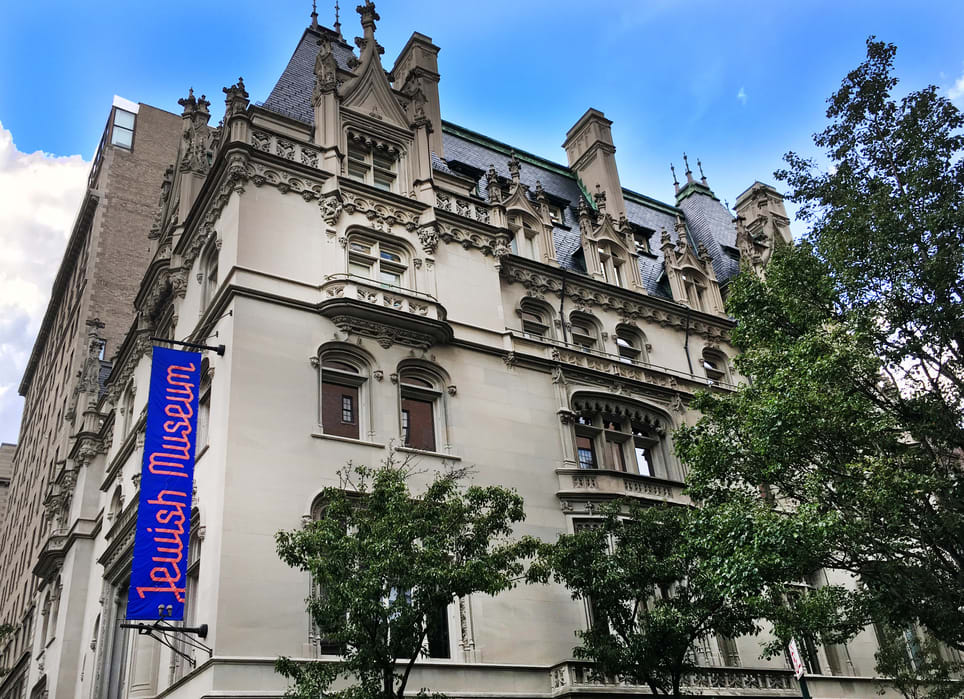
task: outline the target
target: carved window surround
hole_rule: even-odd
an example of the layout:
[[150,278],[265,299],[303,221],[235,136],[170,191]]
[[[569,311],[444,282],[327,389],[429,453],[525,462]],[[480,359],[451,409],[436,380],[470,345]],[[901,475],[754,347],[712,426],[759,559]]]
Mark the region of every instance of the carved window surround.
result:
[[[688,309],[681,304],[601,283],[584,276],[570,274],[566,280],[566,297],[582,308],[599,308],[619,314],[622,321],[643,320],[665,327],[686,328],[688,315],[690,333],[721,342],[728,342],[733,322],[726,318]],[[513,256],[502,260],[500,271],[503,279],[509,283],[518,283],[536,294],[559,296],[562,288],[562,277],[556,268]]]

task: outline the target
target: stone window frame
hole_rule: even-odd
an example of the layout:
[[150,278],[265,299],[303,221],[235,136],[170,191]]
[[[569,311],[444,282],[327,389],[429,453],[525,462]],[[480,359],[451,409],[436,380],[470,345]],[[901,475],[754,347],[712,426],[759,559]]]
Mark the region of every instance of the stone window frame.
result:
[[[329,343],[319,348],[317,356],[318,387],[317,426],[321,433],[343,439],[357,441],[371,440],[375,437],[372,392],[372,375],[373,359],[353,346],[342,343]],[[356,436],[347,436],[332,430],[326,430],[324,408],[326,383],[330,386],[342,386],[356,390],[357,400],[354,408],[356,421],[355,426]],[[346,368],[339,368],[334,364],[344,364]],[[347,369],[351,366],[355,371]]]
[[[374,285],[391,289],[414,291],[414,283],[410,261],[412,260],[411,250],[400,240],[390,240],[367,231],[356,231],[349,234],[346,244],[346,269],[349,276],[366,280]],[[398,283],[386,282],[382,277],[383,273],[396,275]],[[368,266],[369,276],[352,270],[354,265],[358,267]]]
[[550,340],[555,339],[553,310],[549,304],[544,301],[525,296],[520,302],[516,313],[520,318],[522,332],[527,335]]
[[[398,436],[402,450],[432,453],[447,453],[451,451],[448,414],[448,398],[455,391],[447,375],[441,367],[422,361],[407,360],[400,363],[393,378],[397,382],[398,420]],[[431,423],[434,435],[434,446],[430,449],[406,444],[404,407],[403,403],[406,399],[430,404],[432,408]]]

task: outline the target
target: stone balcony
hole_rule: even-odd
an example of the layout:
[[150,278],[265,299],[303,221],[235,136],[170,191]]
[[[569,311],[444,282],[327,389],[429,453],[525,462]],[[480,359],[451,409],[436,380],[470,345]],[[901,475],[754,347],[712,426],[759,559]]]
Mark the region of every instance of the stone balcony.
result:
[[[682,683],[684,693],[690,695],[720,697],[800,697],[800,692],[791,670],[773,668],[713,667],[701,667],[685,676]],[[620,678],[603,677],[594,671],[590,663],[570,661],[553,666],[550,670],[550,687],[553,696],[580,694],[651,694],[650,689],[643,685],[635,685]]]
[[557,497],[564,502],[571,500],[606,500],[621,497],[632,497],[655,501],[690,504],[690,499],[683,494],[684,484],[680,482],[630,473],[600,469],[573,469],[563,468],[556,470],[559,483]]
[[396,343],[425,349],[435,344],[447,342],[452,338],[452,331],[446,320],[446,310],[432,295],[348,274],[328,275],[321,289],[323,298],[317,310],[346,332],[375,338],[382,346],[388,347]]

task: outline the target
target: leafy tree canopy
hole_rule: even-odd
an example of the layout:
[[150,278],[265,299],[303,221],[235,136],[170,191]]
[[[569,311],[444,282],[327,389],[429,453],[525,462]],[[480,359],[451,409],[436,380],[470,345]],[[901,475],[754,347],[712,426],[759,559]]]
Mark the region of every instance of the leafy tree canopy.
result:
[[799,245],[776,251],[763,277],[746,270],[732,283],[726,307],[737,323],[733,338],[742,353],[734,362],[749,382],[733,394],[702,394],[695,403],[704,415],[696,426],[676,431],[677,454],[690,465],[690,493],[710,503],[723,503],[761,488],[772,489],[790,506],[787,516],[810,541],[814,530],[828,533],[819,564],[852,572],[862,585],[841,595],[841,613],[851,614],[854,627],[873,618],[904,626],[916,620],[941,641],[964,650],[964,492],[961,485],[964,450],[964,308],[964,163],[961,113],[932,86],[895,100],[894,46],[869,39],[866,61],[848,75],[829,102],[827,128],[814,138],[831,165],[826,171],[794,153],[785,156],[789,167],[776,175],[787,183],[811,231]]
[[[823,540],[806,541],[793,523],[752,496],[713,507],[699,508],[617,501],[602,510],[603,517],[594,521],[594,525],[560,537],[556,543],[543,545],[527,576],[534,582],[556,581],[565,585],[575,598],[587,599],[593,620],[588,630],[576,632],[581,644],[574,649],[575,657],[594,661],[596,672],[649,687],[653,694],[679,696],[684,677],[694,666],[694,646],[716,635],[732,637],[759,632],[759,618],[785,618],[791,611],[786,606],[784,581],[798,578],[815,565],[810,552],[824,548]],[[794,613],[811,619],[821,606],[835,610],[838,605],[817,594],[808,599],[809,611],[791,604]],[[822,539],[820,531],[814,527],[805,532]]]
[[[278,554],[289,565],[310,573],[316,592],[308,601],[308,612],[328,643],[337,645],[341,657],[329,662],[300,662],[281,657],[275,669],[292,682],[288,696],[314,699],[322,695],[339,699],[401,699],[416,657],[426,651],[428,626],[454,598],[475,593],[494,595],[511,587],[524,570],[521,561],[535,546],[528,538],[513,538],[513,525],[524,520],[523,500],[517,493],[498,486],[464,486],[465,470],[452,470],[436,475],[422,492],[413,492],[409,485],[414,473],[408,462],[398,464],[391,456],[381,468],[349,465],[342,473],[343,487],[326,489],[321,496],[324,506],[317,519],[303,529],[276,534]],[[349,681],[347,689],[331,689],[337,679]]]

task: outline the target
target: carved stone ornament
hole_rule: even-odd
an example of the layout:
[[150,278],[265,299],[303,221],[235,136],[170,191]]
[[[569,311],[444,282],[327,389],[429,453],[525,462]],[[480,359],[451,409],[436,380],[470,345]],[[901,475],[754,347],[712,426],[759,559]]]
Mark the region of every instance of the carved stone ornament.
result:
[[368,220],[368,224],[374,231],[391,232],[391,228],[397,224],[403,225],[409,232],[414,232],[417,227],[417,219],[415,215],[396,208],[385,205],[347,191],[343,190],[342,195],[344,199],[343,208],[348,214],[359,213],[364,214]]
[[438,226],[435,222],[423,225],[418,228],[418,237],[423,250],[427,255],[431,255],[435,253],[439,240]]
[[423,349],[431,347],[434,343],[433,338],[427,334],[412,330],[390,326],[382,323],[347,315],[339,315],[331,318],[332,322],[344,332],[374,339],[386,350],[395,344]]
[[341,201],[337,193],[330,193],[319,198],[318,203],[321,212],[322,218],[328,226],[335,226],[341,214],[343,209]]
[[244,86],[243,78],[239,77],[238,82],[234,85],[222,89],[226,96],[225,102],[226,106],[224,119],[226,120],[237,114],[241,114],[245,112],[249,104],[249,95]]

